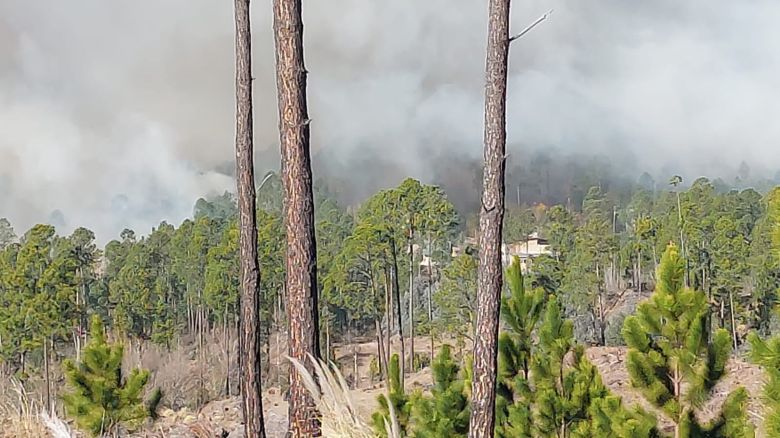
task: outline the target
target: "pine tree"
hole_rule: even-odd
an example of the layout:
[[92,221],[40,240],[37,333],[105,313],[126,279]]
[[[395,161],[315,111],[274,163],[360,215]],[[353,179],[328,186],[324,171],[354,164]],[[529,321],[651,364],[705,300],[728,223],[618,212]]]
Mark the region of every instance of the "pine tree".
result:
[[148,407],[142,401],[142,395],[149,378],[149,371],[134,368],[126,378],[122,372],[123,346],[107,343],[103,330],[103,325],[99,317],[93,316],[91,328],[91,339],[82,353],[82,361],[77,363],[70,360],[64,361],[64,373],[72,390],[63,396],[64,405],[69,416],[73,418],[78,426],[94,436],[99,436],[104,433],[114,430],[120,423],[130,427],[136,426],[144,420],[159,402],[161,396],[155,393]]
[[[763,390],[764,402],[764,415],[765,419],[764,428],[767,436],[780,436],[780,335],[766,340],[760,338],[757,333],[753,332],[747,337],[751,347],[751,358],[753,362],[762,366],[767,376],[766,382]],[[776,188],[767,195],[768,204],[766,220],[766,228],[771,237],[770,245],[772,262],[776,265],[780,249],[780,188]],[[777,290],[772,295],[776,296]]]
[[603,384],[597,370],[584,356],[582,347],[575,345],[572,322],[563,318],[562,307],[555,296],[550,296],[545,307],[544,292],[540,289],[530,292],[525,290],[519,262],[515,260],[509,267],[505,276],[511,295],[502,301],[502,316],[506,330],[499,337],[499,378],[496,405],[496,437],[556,436],[561,437],[613,436],[620,437],[648,437],[656,422],[640,413],[628,410],[622,406],[620,398],[613,396]]
[[[675,245],[670,244],[664,254],[658,272],[658,282],[654,294],[639,306],[635,315],[626,318],[623,329],[623,336],[629,348],[627,363],[632,385],[640,389],[647,400],[664,411],[674,424],[676,438],[696,436],[695,431],[711,431],[712,427],[698,425],[692,412],[707,399],[711,389],[724,374],[726,362],[731,351],[731,340],[727,331],[721,328],[713,334],[712,341],[708,343],[707,328],[708,304],[705,295],[684,286],[685,264]],[[723,423],[738,424],[745,415],[745,411],[733,406],[723,410]],[[749,436],[750,431],[745,431],[745,435],[730,435],[735,436]]]
[[393,354],[390,360],[388,372],[388,391],[387,395],[383,394],[377,397],[380,409],[372,414],[372,424],[375,432],[379,437],[387,437],[387,431],[385,423],[390,424],[391,419],[390,414],[390,409],[388,402],[392,404],[394,413],[401,433],[404,437],[408,430],[411,407],[410,397],[405,392],[400,379],[400,362],[398,354]]
[[506,272],[506,281],[511,295],[501,301],[502,317],[506,330],[499,335],[498,346],[499,351],[498,364],[498,375],[496,405],[496,436],[503,437],[527,436],[530,432],[530,390],[529,383],[531,362],[532,334],[542,313],[544,304],[544,292],[540,289],[526,292],[519,258],[515,257]]
[[585,358],[583,346],[575,345],[573,333],[573,322],[563,319],[561,306],[554,295],[548,301],[543,320],[538,330],[539,344],[533,354],[532,371],[535,402],[533,411],[534,433],[540,436],[576,437],[604,436],[611,437],[648,437],[654,432],[655,421],[641,412],[636,412],[623,407],[619,398],[611,395],[608,389],[603,383],[596,367]]
[[459,375],[460,367],[453,361],[449,345],[443,345],[432,365],[432,369],[434,384],[429,398],[418,394],[413,401],[413,435],[418,438],[459,437],[466,437],[468,432],[470,411],[468,399],[465,392],[464,379]]
[[767,340],[763,340],[755,333],[751,333],[748,338],[751,348],[751,359],[764,368],[767,378],[763,391],[764,400],[764,415],[765,421],[764,426],[767,436],[780,436],[780,335]]

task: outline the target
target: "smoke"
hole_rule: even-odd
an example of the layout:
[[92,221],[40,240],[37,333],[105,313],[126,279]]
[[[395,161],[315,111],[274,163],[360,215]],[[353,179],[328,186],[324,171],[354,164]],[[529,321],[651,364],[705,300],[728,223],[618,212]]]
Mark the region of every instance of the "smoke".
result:
[[[0,216],[7,216],[19,230],[56,216],[62,233],[81,225],[92,228],[103,242],[127,227],[145,232],[162,219],[175,223],[189,215],[196,197],[233,188],[233,3],[201,0],[79,0],[70,2],[2,0],[0,4]],[[517,32],[552,7],[553,16],[512,45],[508,101],[508,129],[511,162],[520,163],[534,151],[550,149],[585,155],[600,154],[627,171],[675,172],[688,176],[731,174],[744,159],[755,173],[773,174],[780,161],[773,148],[780,137],[780,126],[772,119],[779,111],[780,4],[769,0],[736,1],[574,2],[529,0],[514,3],[512,25]],[[356,201],[380,187],[396,184],[406,174],[428,181],[451,181],[453,187],[473,187],[474,175],[454,176],[481,156],[486,2],[467,0],[308,0],[303,4],[315,175],[333,180],[348,201]],[[255,133],[258,172],[279,167],[271,2],[253,1]]]

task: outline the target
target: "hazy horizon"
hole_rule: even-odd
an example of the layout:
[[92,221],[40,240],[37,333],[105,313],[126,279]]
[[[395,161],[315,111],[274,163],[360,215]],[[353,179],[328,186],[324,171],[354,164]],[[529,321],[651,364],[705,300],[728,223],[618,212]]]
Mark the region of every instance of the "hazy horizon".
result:
[[[63,233],[78,225],[92,228],[103,243],[128,227],[144,234],[163,219],[175,224],[190,214],[197,197],[233,189],[233,3],[188,0],[113,2],[94,0],[71,2],[3,0],[0,7],[0,215],[9,218],[19,232],[60,212]],[[551,149],[567,154],[605,155],[627,172],[649,171],[658,174],[730,176],[744,160],[754,175],[773,176],[780,167],[780,156],[772,153],[780,131],[771,118],[780,101],[776,78],[780,73],[780,4],[766,0],[747,3],[662,0],[648,4],[610,0],[597,4],[534,0],[513,3],[512,27],[517,32],[551,8],[552,17],[511,46],[507,133],[512,163],[520,162],[532,151]],[[429,182],[445,169],[440,157],[481,158],[486,3],[461,0],[370,2],[363,0],[312,0],[304,3],[305,40],[315,177],[348,173],[351,181],[367,193],[408,175]],[[253,2],[255,137],[258,173],[278,167],[277,119],[270,4]]]

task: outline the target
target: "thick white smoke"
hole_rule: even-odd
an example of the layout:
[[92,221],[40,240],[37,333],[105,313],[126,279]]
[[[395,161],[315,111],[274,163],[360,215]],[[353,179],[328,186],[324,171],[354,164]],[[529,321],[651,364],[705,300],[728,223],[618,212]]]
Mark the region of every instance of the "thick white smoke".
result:
[[[40,1],[0,0],[0,216],[7,216],[19,230],[49,219],[54,210],[62,211],[63,233],[80,224],[94,229],[103,242],[127,226],[144,233],[163,218],[176,223],[189,214],[196,197],[232,188],[233,132],[233,37],[232,2],[207,0],[115,0]],[[554,16],[512,46],[508,130],[514,159],[522,159],[523,149],[554,146],[562,150],[608,153],[640,170],[666,169],[690,175],[728,171],[745,159],[755,171],[774,172],[780,161],[773,148],[780,137],[780,126],[771,120],[780,108],[777,78],[780,74],[780,3],[768,0],[746,2],[661,0],[656,2],[531,0],[513,2],[513,26],[517,31],[552,7]],[[305,0],[305,36],[314,149],[318,152],[314,172],[364,156],[394,171],[387,181],[368,165],[349,168],[355,181],[389,185],[397,172],[430,179],[430,158],[447,154],[479,157],[481,152],[486,2],[470,0]],[[270,0],[253,2],[256,138],[259,168],[276,168],[277,124]]]

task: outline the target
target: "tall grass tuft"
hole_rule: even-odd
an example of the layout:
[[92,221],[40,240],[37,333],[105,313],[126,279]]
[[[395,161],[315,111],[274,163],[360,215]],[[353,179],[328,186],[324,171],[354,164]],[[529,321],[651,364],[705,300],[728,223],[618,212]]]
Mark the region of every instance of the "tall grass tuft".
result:
[[18,438],[34,438],[49,436],[47,428],[41,420],[40,414],[43,410],[43,403],[28,392],[20,381],[13,377],[0,376],[0,431],[0,435]]
[[[313,376],[301,362],[293,358],[287,357],[303,380],[304,384],[314,400],[321,417],[322,431],[323,437],[334,438],[374,438],[375,436],[372,429],[359,415],[351,399],[348,384],[336,366],[314,358],[309,355],[308,359],[312,363],[314,370]],[[391,424],[385,424],[389,436],[393,438],[400,438],[399,428],[396,420],[395,413],[391,410]]]

